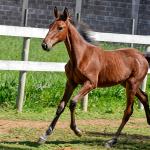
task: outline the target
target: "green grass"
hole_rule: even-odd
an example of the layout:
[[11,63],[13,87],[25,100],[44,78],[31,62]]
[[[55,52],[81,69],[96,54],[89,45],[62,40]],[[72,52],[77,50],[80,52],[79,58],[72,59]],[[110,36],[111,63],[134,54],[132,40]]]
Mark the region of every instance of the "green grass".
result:
[[[65,45],[61,43],[61,44],[56,45],[51,52],[47,52],[42,50],[41,46],[42,40],[40,39],[31,39],[30,45],[29,58],[30,61],[41,61],[48,62],[46,61],[53,62],[67,62],[68,58],[67,51],[65,49]],[[22,48],[23,39],[22,38],[14,37],[10,37],[0,36],[0,60],[21,60]]]
[[[42,135],[45,129],[29,127],[31,128],[19,128],[21,127],[10,129],[9,134],[0,134],[0,139],[2,140],[0,144],[0,149],[7,150],[26,150],[30,149],[35,150],[35,149],[44,150],[59,150],[63,149],[67,147],[72,149],[75,150],[92,150],[90,149],[99,150],[105,150],[104,144],[107,140],[111,139],[114,133],[117,129],[116,125],[111,127],[112,126],[86,125],[79,126],[79,127],[83,132],[83,136],[79,138],[75,136],[71,130],[67,127],[62,129],[63,128],[56,128],[55,132],[49,137],[47,142],[46,143],[42,145],[38,145],[37,143],[38,137]],[[149,138],[150,140],[149,131],[149,126],[146,125],[146,123],[137,123],[139,124],[128,123],[128,124],[124,130],[122,135],[121,135],[117,144],[111,149],[114,150],[122,150],[126,149],[131,150],[137,150],[141,149],[148,150],[150,149],[150,145]],[[135,125],[136,125],[136,129],[135,127],[131,128]]]
[[[56,107],[62,97],[63,93],[65,87],[66,77],[64,73],[39,72],[28,72],[27,77],[26,90],[24,106],[24,110],[28,112],[28,110],[41,112],[43,109],[51,107]],[[121,108],[125,105],[125,93],[123,88],[119,86],[114,87],[101,89],[97,89],[93,91],[89,94],[89,110],[91,111],[98,108],[101,112],[106,113],[110,113],[110,114],[115,112],[115,106]],[[18,82],[19,72],[15,71],[0,71],[0,107],[5,108],[11,108],[11,109],[15,108],[17,94]],[[29,56],[29,60],[34,61],[39,61],[62,62],[67,62],[69,58],[64,44],[59,44],[54,47],[52,51],[48,52],[43,51],[41,47],[42,39],[31,39],[30,51]],[[0,36],[0,59],[5,60],[21,60],[22,45],[23,39],[21,38]],[[105,49],[109,50],[124,47],[131,46],[127,44],[101,43],[101,46]],[[141,45],[136,45],[140,50],[144,50],[145,47]],[[74,96],[76,94],[79,88],[74,92]],[[150,88],[148,83],[147,89]]]
[[[66,77],[64,73],[37,72],[29,72],[27,75],[26,91],[24,107],[25,110],[42,111],[47,107],[52,107],[57,105],[61,98],[63,94],[64,89],[66,80]],[[121,107],[125,105],[125,100],[124,90],[121,86],[117,86],[111,88],[99,89],[92,91],[89,96],[90,101],[89,102],[89,109],[94,109],[98,108],[104,113],[112,113],[116,110],[114,106]],[[0,105],[3,109],[5,107],[11,108],[15,107],[17,92],[18,83],[18,79],[19,73],[16,71],[0,71]],[[46,52],[41,49],[41,45],[42,39],[31,39],[31,43],[29,56],[29,60],[34,61],[67,62],[69,58],[68,57],[64,44],[59,44],[55,46],[51,52]],[[21,60],[22,42],[22,38],[0,36],[0,59],[9,60]],[[117,48],[126,47],[130,46],[128,44],[100,43],[103,48],[108,50]],[[143,50],[144,46],[135,46]],[[109,110],[105,110],[106,107]],[[75,95],[78,90],[76,90]]]
[[[104,143],[108,140],[112,138],[117,129],[119,125],[118,120],[122,121],[121,120],[124,111],[117,107],[117,111],[114,113],[103,113],[99,111],[95,110],[89,111],[85,113],[78,108],[76,112],[77,122],[80,120],[87,122],[85,125],[81,125],[78,123],[79,128],[83,131],[83,136],[80,138],[75,136],[68,126],[65,128],[58,128],[57,125],[53,134],[49,137],[47,142],[42,145],[38,145],[37,142],[38,139],[43,133],[47,127],[43,128],[35,128],[31,126],[27,128],[23,127],[9,128],[9,133],[0,133],[0,149],[7,150],[26,150],[30,149],[49,150],[60,150],[66,147],[72,148],[74,150],[92,150],[90,149],[99,150],[105,150]],[[149,132],[149,127],[146,122],[136,122],[132,121],[127,124],[123,131],[123,133],[120,137],[117,145],[112,149],[116,150],[125,149],[134,150],[143,149],[147,150],[150,148],[150,144],[149,139],[150,139]],[[0,119],[9,119],[19,121],[20,119],[27,120],[48,121],[52,119],[55,113],[56,108],[50,108],[40,112],[34,112],[29,110],[19,114],[14,110],[8,110],[0,109]],[[110,125],[101,125],[103,126],[97,124],[93,125],[88,125],[89,120],[95,120],[102,118],[110,120]],[[65,111],[61,116],[60,121],[63,126],[63,122],[70,122],[70,115],[68,106]],[[138,110],[135,109],[134,113],[130,120],[136,118],[145,118],[144,111]],[[111,126],[111,121],[117,122]]]
[[[48,121],[54,117],[57,109],[57,107],[49,107],[51,108],[46,108],[42,109],[42,111],[33,110],[29,108],[24,110],[22,113],[16,113],[18,112],[14,109],[2,108],[0,108],[0,118],[3,119],[7,119],[16,120],[20,119],[27,120],[39,120]],[[77,119],[97,119],[101,118],[102,119],[121,119],[123,115],[125,107],[125,105],[123,106],[117,107],[119,106],[112,106],[113,112],[108,111],[108,108],[97,108],[99,107],[92,109],[90,107],[86,113],[80,109],[80,103],[78,103],[78,108],[77,106],[76,113]],[[135,118],[145,118],[145,115],[144,110],[137,109],[137,106],[134,106],[134,112],[132,116]],[[66,120],[70,119],[70,113],[68,105],[65,110],[61,116],[61,120]]]
[[[58,104],[62,97],[63,93],[65,87],[66,77],[64,73],[39,72],[27,72],[27,79],[25,97],[23,112],[18,114],[16,110],[16,102],[18,83],[19,72],[15,71],[0,71],[0,119],[6,119],[17,120],[21,119],[26,120],[37,120],[48,121],[52,119],[55,114],[56,109]],[[83,137],[81,138],[76,137],[70,130],[69,128],[63,129],[57,129],[53,136],[51,136],[46,144],[39,146],[36,143],[37,138],[43,133],[43,129],[27,128],[19,128],[11,129],[9,134],[0,134],[0,140],[4,139],[0,144],[0,149],[5,150],[26,150],[31,149],[52,150],[54,149],[59,150],[65,147],[71,147],[74,149],[88,150],[95,149],[93,150],[105,149],[103,146],[104,141],[111,138],[113,136],[105,133],[113,133],[116,131],[116,127],[103,127],[96,125],[98,126],[81,126],[82,129],[85,133]],[[110,119],[121,119],[125,108],[126,102],[126,98],[124,89],[120,86],[115,86],[110,88],[106,88],[96,89],[90,92],[89,97],[88,112],[84,113],[80,108],[80,103],[78,103],[76,114],[78,120],[99,119],[99,118]],[[150,142],[146,139],[149,139],[149,128],[144,124],[144,128],[134,128],[127,127],[124,131],[126,133],[121,137],[119,142],[114,149],[143,149],[147,150],[150,149]],[[29,60],[32,61],[67,62],[69,58],[68,57],[64,44],[59,44],[54,47],[52,51],[46,52],[41,49],[41,39],[32,39],[31,44],[29,56]],[[0,36],[0,60],[21,60],[22,42],[22,38]],[[127,44],[101,43],[101,46],[105,49],[110,50],[118,48],[131,46]],[[136,100],[135,104],[133,118],[144,118],[145,116],[144,112],[138,109],[138,103]],[[67,105],[67,108],[61,117],[61,121],[70,121],[70,113]],[[150,79],[148,77],[147,92],[150,98]],[[142,52],[145,48],[145,46],[141,45],[136,45]],[[74,92],[73,97],[77,93],[80,87]],[[94,132],[93,134],[90,132]]]

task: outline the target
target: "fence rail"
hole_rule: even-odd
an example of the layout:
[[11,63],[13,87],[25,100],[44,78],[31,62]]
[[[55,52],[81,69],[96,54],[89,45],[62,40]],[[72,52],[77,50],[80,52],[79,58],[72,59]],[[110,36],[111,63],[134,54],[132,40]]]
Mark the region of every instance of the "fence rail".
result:
[[0,70],[11,70],[26,71],[45,71],[58,72],[62,72],[66,71],[64,69],[66,63],[62,63],[50,62],[41,62],[25,61],[14,61],[0,60]]
[[123,34],[119,34],[109,33],[95,32],[91,31],[93,32],[89,32],[89,33],[91,36],[92,37],[97,41],[113,42],[126,43],[141,44],[145,44],[149,45],[150,43],[150,36],[146,35],[142,36],[144,35],[139,35]]
[[48,31],[48,29],[38,28],[25,27],[13,26],[0,25],[0,35],[11,36],[24,37],[39,38],[44,38]]
[[[63,72],[65,71],[64,67],[65,68],[66,63],[62,63],[50,62],[43,62],[27,61],[16,61],[4,60],[0,60],[0,70],[16,71],[33,71],[48,72],[48,71],[53,72]],[[150,73],[150,69],[149,67],[148,73]]]
[[[113,42],[126,43],[144,44],[150,44],[150,36],[148,35],[138,35],[124,34],[106,33],[99,32],[95,32],[91,31],[93,32],[89,32],[89,35],[95,39],[97,41]],[[48,31],[48,29],[38,28],[24,27],[12,26],[0,25],[0,35],[11,36],[25,37],[38,38],[44,38]]]
[[[28,71],[48,71],[63,72],[64,70],[65,63],[47,62],[40,62],[22,61],[14,61],[0,60],[0,70],[9,70]],[[135,35],[123,34],[106,33],[96,32],[89,32],[90,36],[94,38],[96,41],[115,42],[124,43],[128,43],[145,44],[150,45],[150,36]],[[0,25],[0,35],[9,36],[25,37],[30,38],[44,38],[46,35],[48,31],[48,29],[37,28],[25,27],[12,26]],[[146,77],[143,83],[142,87],[145,91],[146,84]],[[82,108],[85,110],[87,110],[87,108]],[[149,74],[150,72],[150,68],[148,72]],[[87,100],[87,95],[85,99]],[[88,105],[84,106],[87,107],[87,106]]]

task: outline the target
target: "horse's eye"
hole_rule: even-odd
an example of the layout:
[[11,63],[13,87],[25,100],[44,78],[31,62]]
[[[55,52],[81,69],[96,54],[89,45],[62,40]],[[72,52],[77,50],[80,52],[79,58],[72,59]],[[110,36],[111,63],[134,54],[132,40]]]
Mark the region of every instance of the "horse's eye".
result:
[[58,29],[59,31],[63,29],[63,27],[58,27]]

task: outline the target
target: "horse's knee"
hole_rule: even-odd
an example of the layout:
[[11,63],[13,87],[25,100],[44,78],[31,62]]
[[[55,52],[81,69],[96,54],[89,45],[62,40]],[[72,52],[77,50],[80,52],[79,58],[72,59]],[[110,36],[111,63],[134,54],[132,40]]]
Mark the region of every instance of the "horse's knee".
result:
[[69,108],[70,110],[74,110],[76,106],[76,103],[78,103],[72,100],[70,103]]
[[127,122],[132,114],[133,114],[133,108],[131,108],[131,109],[127,111],[125,109],[124,114],[124,118],[123,118],[125,122]]
[[65,104],[63,103],[61,103],[58,107],[56,114],[56,115],[60,115],[64,110],[65,108]]
[[64,108],[64,107],[59,106],[57,110],[56,115],[59,115],[63,112]]

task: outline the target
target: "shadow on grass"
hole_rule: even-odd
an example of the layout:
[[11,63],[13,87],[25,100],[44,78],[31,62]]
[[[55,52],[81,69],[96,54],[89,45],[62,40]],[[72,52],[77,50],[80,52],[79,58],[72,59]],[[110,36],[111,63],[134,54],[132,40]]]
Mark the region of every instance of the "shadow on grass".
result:
[[[141,149],[146,150],[150,150],[150,136],[135,134],[121,134],[119,137],[118,142],[115,146],[115,149],[124,149],[137,150],[135,149],[140,150],[138,149],[143,150]],[[106,137],[104,138],[108,137],[106,138],[110,137],[110,140],[114,135],[114,133],[109,133],[93,132],[88,132],[90,131],[86,132],[86,135],[90,137]],[[105,140],[103,143],[106,142]]]
[[[59,140],[47,141],[46,144],[51,145],[65,145],[63,146],[70,144],[74,145],[78,145],[80,148],[80,145],[95,146],[101,146],[102,147],[106,141],[105,138],[109,138],[110,136],[110,140],[112,138],[114,134],[112,133],[108,133],[90,132],[86,132],[86,136],[77,140],[76,139],[72,140]],[[119,139],[117,144],[113,147],[117,150],[122,150],[126,149],[131,150],[137,150],[141,149],[146,150],[150,150],[150,136],[145,136],[137,134],[130,135],[124,134],[122,134]],[[27,141],[21,141],[13,142],[3,141],[0,146],[0,149],[6,150],[4,149],[11,150],[26,150],[34,148],[38,148],[40,146],[37,142]],[[24,148],[27,147],[29,148]]]
[[[28,141],[18,141],[14,142],[16,141],[12,142],[5,141],[1,142],[0,143],[0,150],[2,149],[3,150],[28,150],[32,148],[38,148],[39,146],[40,145],[36,142]],[[24,147],[29,146],[27,148],[23,148],[24,145]]]
[[[120,135],[121,138],[131,138],[129,139],[136,140],[138,139],[141,140],[139,139],[144,140],[150,140],[150,136],[135,134],[124,134],[126,133]],[[88,131],[85,133],[87,136],[100,137],[104,136],[109,137],[109,136],[112,137],[114,136],[114,133],[109,133],[95,132]]]

